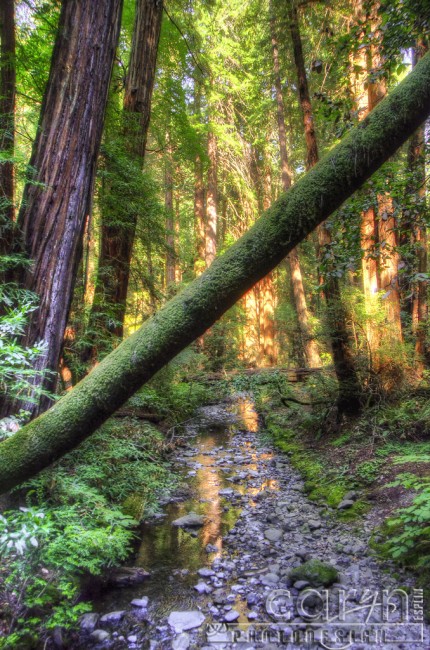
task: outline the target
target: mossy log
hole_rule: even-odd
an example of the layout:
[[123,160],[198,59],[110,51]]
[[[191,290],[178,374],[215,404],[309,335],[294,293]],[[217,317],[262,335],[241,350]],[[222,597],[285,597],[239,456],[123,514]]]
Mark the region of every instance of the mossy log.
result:
[[94,368],[92,372],[48,411],[24,427],[12,437],[0,444],[0,492],[9,489],[35,474],[75,447],[92,433],[139,388],[176,355],[204,332],[249,289],[273,269],[296,246],[364,183],[412,134],[430,113],[430,54],[427,54],[401,84],[385,99],[322,160],[274,203],[246,234],[242,237],[205,272],[149,319],[144,325]]

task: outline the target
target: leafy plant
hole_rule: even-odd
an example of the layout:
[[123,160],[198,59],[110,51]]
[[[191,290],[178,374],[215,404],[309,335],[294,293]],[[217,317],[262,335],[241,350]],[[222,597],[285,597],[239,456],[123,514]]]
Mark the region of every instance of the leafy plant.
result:
[[398,509],[395,515],[387,520],[385,526],[385,533],[386,541],[384,545],[385,551],[393,558],[418,568],[430,569],[430,478],[422,478],[410,473],[405,473],[398,476],[397,480],[388,486],[395,487],[399,486],[415,492],[411,505]]

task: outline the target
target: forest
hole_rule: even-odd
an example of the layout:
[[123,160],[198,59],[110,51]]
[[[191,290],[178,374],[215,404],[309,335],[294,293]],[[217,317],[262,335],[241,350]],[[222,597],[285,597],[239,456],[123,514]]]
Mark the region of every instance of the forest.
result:
[[430,647],[430,332],[429,324],[430,0],[0,0],[0,649],[142,648],[156,650],[282,648],[423,649]]

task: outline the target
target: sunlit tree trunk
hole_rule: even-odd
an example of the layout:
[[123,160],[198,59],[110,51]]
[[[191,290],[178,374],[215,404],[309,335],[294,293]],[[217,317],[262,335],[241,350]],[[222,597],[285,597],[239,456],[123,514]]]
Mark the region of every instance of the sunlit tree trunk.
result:
[[[371,206],[363,212],[361,226],[363,288],[368,319],[366,326],[368,343],[371,353],[373,367],[378,368],[378,348],[381,343],[380,334],[374,317],[378,308],[377,295],[380,290],[384,291],[383,301],[388,326],[386,333],[394,343],[402,341],[401,307],[399,281],[398,275],[397,228],[391,197],[388,193],[377,195],[377,207]],[[357,51],[353,59],[356,71],[355,76],[356,106],[359,119],[362,120],[386,96],[386,86],[381,72],[383,65],[381,54],[381,33],[377,2],[367,5],[361,0],[355,2],[355,20],[360,22],[365,21],[371,25],[373,38],[371,43]]]
[[282,195],[258,221],[199,277],[165,305],[135,333],[123,342],[71,391],[63,397],[46,413],[0,444],[0,493],[8,490],[34,475],[74,448],[87,438],[158,371],[210,327],[254,285],[278,265],[290,251],[343,204],[414,132],[430,113],[430,55],[426,55],[415,68],[366,119],[363,124],[349,131],[348,135],[286,193]]
[[216,256],[217,248],[217,198],[218,194],[217,179],[217,143],[215,134],[209,130],[207,147],[209,163],[207,175],[206,221],[205,226],[205,256],[206,268],[209,268]]
[[203,166],[201,158],[198,154],[195,159],[194,179],[194,217],[195,221],[196,249],[195,271],[196,275],[200,275],[203,272],[205,264],[205,213],[204,196],[203,173]]
[[[295,310],[299,327],[305,362],[308,367],[321,367],[321,360],[316,341],[313,335],[309,320],[309,316],[298,250],[294,249],[287,257],[290,273]],[[284,106],[280,74],[280,66],[274,19],[271,17],[271,31],[274,77],[276,96],[278,132],[281,167],[282,183],[283,190],[287,191],[292,185],[292,176],[288,158],[287,141],[284,110]]]
[[[348,327],[348,319],[346,309],[342,302],[341,292],[338,278],[334,274],[333,269],[329,268],[324,272],[324,294],[327,306],[327,320],[335,370],[339,385],[339,395],[338,404],[340,412],[357,413],[360,408],[361,385],[356,371]],[[293,48],[294,59],[297,75],[299,100],[302,112],[307,155],[306,162],[307,171],[315,166],[319,158],[317,143],[302,45],[297,7],[292,2],[289,6],[290,29]],[[320,256],[331,243],[331,233],[323,222],[318,229]]]
[[[426,277],[428,270],[428,247],[427,226],[423,217],[426,207],[425,128],[423,124],[410,139],[408,150],[408,171],[411,176],[411,191],[415,192],[416,200],[416,210],[411,221],[410,237],[415,256],[414,263],[419,279],[414,288],[412,300],[412,326],[415,337],[415,369],[418,377],[422,377],[426,364],[426,326],[428,318],[428,303],[427,298],[428,284]],[[423,43],[419,43],[413,50],[412,64],[413,68],[428,49]]]
[[[125,86],[123,109],[123,126],[124,148],[128,155],[136,160],[139,166],[143,167],[151,110],[151,103],[155,77],[157,55],[163,12],[163,0],[136,0],[130,60]],[[101,242],[96,285],[96,296],[90,318],[88,339],[94,340],[90,356],[97,357],[97,330],[101,329],[116,338],[122,338],[130,273],[130,265],[138,215],[133,212],[122,214],[122,221],[117,215],[109,216],[101,212]]]
[[[38,377],[35,382],[50,390],[55,387],[61,348],[82,248],[82,238],[86,217],[90,213],[97,157],[102,133],[106,100],[119,32],[122,2],[118,0],[102,0],[96,4],[80,0],[63,0],[49,78],[43,101],[37,134],[30,163],[31,177],[25,188],[19,223],[23,236],[24,249],[33,264],[23,275],[23,286],[39,296],[39,308],[31,316],[24,340],[25,345],[30,346],[41,340],[46,342],[46,351],[35,363],[35,369],[45,373],[43,381]],[[28,402],[23,406],[33,414],[45,409],[50,403],[50,399],[42,398],[38,406]]]
[[[272,366],[277,363],[278,353],[276,335],[275,313],[276,305],[275,279],[274,278],[275,272],[272,272],[260,281],[260,289],[261,303],[260,314],[261,358],[261,364],[264,366]],[[266,163],[263,173],[263,197],[262,206],[263,210],[268,210],[272,201],[272,182],[270,165]]]
[[13,237],[14,205],[14,166],[13,162],[15,139],[15,94],[16,76],[15,53],[16,45],[15,40],[15,0],[3,0],[0,4],[0,148],[4,157],[10,158],[0,163],[0,254],[4,254],[10,251]]
[[176,266],[175,237],[175,224],[173,198],[173,186],[174,182],[173,173],[173,154],[170,142],[167,147],[165,162],[165,176],[164,181],[165,203],[166,227],[166,271],[165,275],[166,289],[176,281],[176,274],[175,270]]

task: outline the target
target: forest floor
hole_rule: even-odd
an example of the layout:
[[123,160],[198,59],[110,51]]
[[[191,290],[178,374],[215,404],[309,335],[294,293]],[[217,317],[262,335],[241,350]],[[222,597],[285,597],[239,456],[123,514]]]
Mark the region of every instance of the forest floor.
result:
[[[181,467],[181,484],[166,502],[162,513],[145,523],[134,564],[149,570],[152,576],[141,586],[106,592],[93,603],[93,611],[82,618],[79,647],[142,648],[184,650],[191,648],[352,648],[420,649],[428,647],[428,627],[422,623],[422,592],[414,588],[417,579],[386,559],[378,559],[373,549],[372,534],[387,514],[389,499],[367,499],[373,490],[350,489],[351,475],[341,469],[352,455],[342,447],[325,443],[325,451],[306,448],[297,431],[287,429],[293,420],[280,409],[272,409],[262,397],[256,401],[268,431],[266,435],[248,397],[244,395],[231,402],[200,408],[199,417],[187,424],[185,444],[174,451],[172,461]],[[342,431],[334,440],[343,436],[343,446],[353,446],[365,481],[370,485],[380,464],[368,466],[375,458],[363,455]],[[399,504],[406,496],[403,490],[396,490]],[[192,513],[194,522],[181,519]],[[409,607],[409,621],[406,617],[406,601]]]

